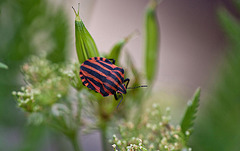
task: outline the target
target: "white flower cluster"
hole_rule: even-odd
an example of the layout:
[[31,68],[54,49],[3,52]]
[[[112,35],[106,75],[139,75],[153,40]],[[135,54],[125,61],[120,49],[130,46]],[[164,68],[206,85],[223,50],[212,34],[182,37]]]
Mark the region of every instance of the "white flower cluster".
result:
[[[14,91],[12,93],[17,99],[18,106],[29,112],[36,112],[40,110],[41,108],[40,106],[35,103],[35,98],[33,97],[40,94],[40,91],[37,89],[33,89],[29,86],[27,87],[21,87],[21,91],[18,92]],[[34,105],[35,104],[37,105]]]
[[141,139],[140,138],[132,137],[128,143],[126,140],[122,140],[118,139],[116,135],[113,135],[113,140],[109,142],[115,143],[112,146],[114,150],[115,151],[121,150],[122,151],[134,151],[136,150],[147,151],[147,150],[143,144]]
[[136,124],[132,121],[124,123],[120,126],[120,135],[121,139],[117,138],[114,134],[113,139],[111,142],[114,150],[133,151],[142,151],[144,150],[153,151],[157,150],[162,151],[178,151],[187,148],[179,125],[174,126],[169,123],[171,119],[170,112],[170,107],[166,108],[166,113],[163,115],[158,104],[154,104],[151,109],[148,109],[146,113],[142,118],[140,123]]
[[60,72],[58,70],[62,69],[59,65],[55,64],[52,63],[45,58],[44,57],[40,58],[35,56],[33,56],[28,63],[24,64],[22,68],[22,71],[25,78],[26,84],[26,86],[22,87],[20,91],[19,92],[13,91],[12,94],[16,97],[18,105],[21,108],[28,112],[37,112],[41,110],[46,106],[50,106],[54,103],[56,102],[68,93],[68,89],[69,85],[68,82],[68,78]]
[[69,80],[70,78],[70,82],[72,86],[78,90],[80,90],[82,85],[82,83],[79,76],[79,72],[80,68],[79,70],[80,64],[78,63],[71,63],[67,68],[63,69],[60,70],[60,72],[64,75],[68,77]]

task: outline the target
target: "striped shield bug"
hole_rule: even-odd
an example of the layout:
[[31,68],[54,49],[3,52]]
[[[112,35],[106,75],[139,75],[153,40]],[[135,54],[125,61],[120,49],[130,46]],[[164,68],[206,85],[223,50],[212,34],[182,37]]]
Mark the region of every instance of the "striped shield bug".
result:
[[[119,98],[116,94],[120,94],[122,97],[117,107],[119,106],[123,98],[122,94],[127,94],[126,90],[130,81],[128,78],[124,79],[124,69],[115,65],[115,60],[113,59],[108,59],[100,57],[94,57],[85,61],[80,67],[80,77],[82,82],[84,86],[86,86],[90,89],[95,91],[99,93],[104,97],[111,95],[115,95],[114,96],[117,101]],[[147,87],[145,86],[137,86],[140,87]],[[136,88],[138,87],[133,87]]]

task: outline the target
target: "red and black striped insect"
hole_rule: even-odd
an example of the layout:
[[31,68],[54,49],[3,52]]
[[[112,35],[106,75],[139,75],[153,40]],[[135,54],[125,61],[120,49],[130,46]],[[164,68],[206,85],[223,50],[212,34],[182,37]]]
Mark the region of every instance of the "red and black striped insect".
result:
[[[113,59],[108,59],[100,57],[94,57],[85,61],[80,67],[80,77],[82,81],[84,86],[86,86],[90,89],[95,91],[99,93],[104,97],[111,95],[115,95],[114,96],[117,101],[119,98],[116,94],[120,94],[122,97],[117,107],[118,107],[121,102],[123,98],[122,93],[123,94],[127,94],[126,90],[128,86],[130,79],[126,78],[125,80],[124,77],[124,69],[115,65],[115,60]],[[147,87],[145,86],[138,86],[141,87]]]

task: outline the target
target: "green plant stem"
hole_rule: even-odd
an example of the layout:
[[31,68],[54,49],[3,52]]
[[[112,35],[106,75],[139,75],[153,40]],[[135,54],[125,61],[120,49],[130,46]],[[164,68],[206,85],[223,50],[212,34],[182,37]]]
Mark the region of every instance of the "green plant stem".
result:
[[104,151],[108,151],[107,143],[108,145],[107,136],[107,125],[106,121],[102,121],[100,125],[101,134],[102,146],[102,147]]
[[50,122],[49,121],[48,125],[53,128],[60,132],[62,132],[62,134],[63,134],[69,139],[73,146],[74,150],[75,151],[81,151],[82,149],[80,144],[78,140],[78,136],[77,134],[78,130],[74,130],[70,131],[72,130],[68,131],[69,130],[62,128],[64,127],[58,126],[61,124],[53,124]]
[[[138,106],[137,111],[136,113],[141,113],[141,111],[145,110],[145,106],[144,102],[145,104],[144,100],[146,100],[150,97],[152,90],[152,85],[148,86],[148,89],[143,92],[145,93],[140,93],[140,97],[138,97],[139,102]],[[136,125],[137,125],[141,122],[142,114],[136,114],[136,117],[135,116],[136,121]]]
[[80,144],[78,142],[78,136],[76,132],[75,134],[74,134],[70,136],[69,137],[70,140],[73,146],[74,150],[75,151],[81,151],[82,150]]

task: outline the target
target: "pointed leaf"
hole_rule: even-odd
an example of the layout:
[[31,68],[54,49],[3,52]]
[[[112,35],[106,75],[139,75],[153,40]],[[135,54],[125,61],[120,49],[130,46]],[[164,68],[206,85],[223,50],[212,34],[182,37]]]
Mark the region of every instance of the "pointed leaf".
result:
[[181,130],[185,136],[187,140],[188,136],[189,138],[190,133],[192,130],[194,123],[195,117],[196,119],[196,114],[198,109],[199,103],[200,92],[200,88],[198,88],[195,93],[193,97],[188,103],[188,105],[183,118],[182,117],[181,126]]
[[149,83],[151,84],[156,74],[158,63],[159,44],[160,37],[159,34],[159,26],[156,14],[157,0],[152,0],[149,5],[146,11],[145,18],[145,60],[145,65],[146,75],[148,82]]
[[108,57],[110,59],[115,59],[116,64],[118,64],[120,54],[122,49],[131,38],[136,34],[137,34],[137,32],[133,32],[133,33],[129,35],[123,39],[122,39],[115,44],[111,50],[111,51]]
[[126,42],[123,38],[122,40],[121,40],[115,44],[111,50],[111,51],[108,57],[109,59],[113,59],[117,62],[115,63],[118,64],[118,62],[120,54],[121,51]]

